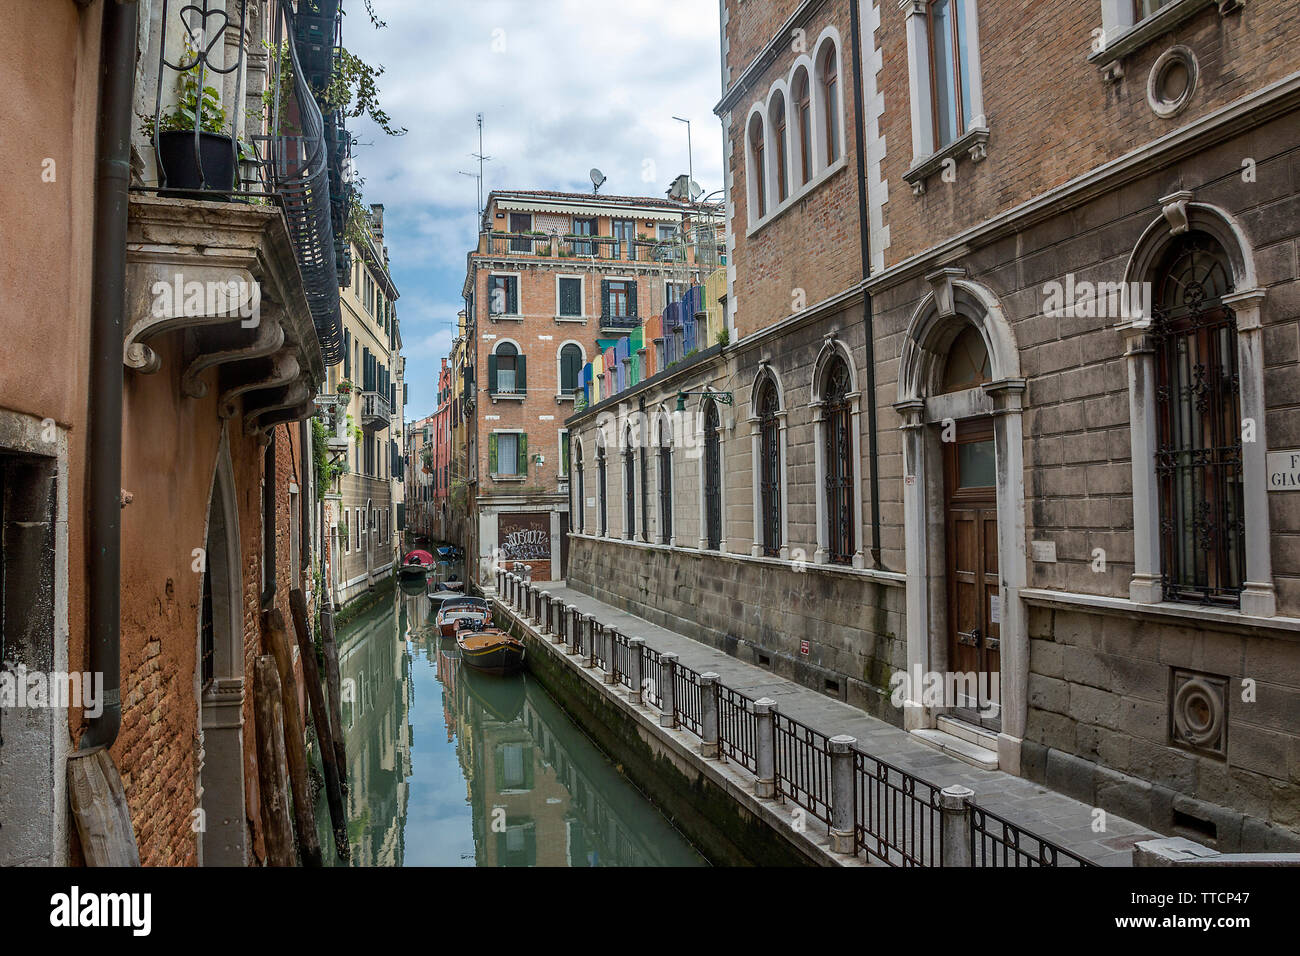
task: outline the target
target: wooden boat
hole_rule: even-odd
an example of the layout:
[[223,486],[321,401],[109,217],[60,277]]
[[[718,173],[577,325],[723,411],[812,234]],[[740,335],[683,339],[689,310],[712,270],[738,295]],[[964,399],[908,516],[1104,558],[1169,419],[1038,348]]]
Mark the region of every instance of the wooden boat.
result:
[[455,638],[463,620],[480,629],[490,626],[491,622],[490,610],[486,601],[480,598],[458,596],[444,599],[439,607],[436,617],[437,628],[442,637]]
[[460,650],[463,663],[483,673],[497,675],[507,675],[516,673],[522,668],[525,656],[525,646],[522,641],[499,629],[491,627],[481,630],[473,630],[473,625],[467,622],[456,634],[456,643]]
[[433,557],[429,552],[417,549],[410,552],[405,556],[401,565],[398,570],[398,578],[400,583],[411,584],[418,582],[422,587],[426,581],[429,569],[433,566]]

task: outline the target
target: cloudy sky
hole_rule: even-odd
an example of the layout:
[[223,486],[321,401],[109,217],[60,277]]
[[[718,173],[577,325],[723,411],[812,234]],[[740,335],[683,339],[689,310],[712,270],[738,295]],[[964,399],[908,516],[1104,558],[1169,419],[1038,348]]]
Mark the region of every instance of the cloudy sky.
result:
[[460,172],[477,172],[477,112],[484,116],[484,188],[519,188],[588,191],[590,167],[599,167],[607,177],[602,194],[660,196],[688,164],[686,127],[671,117],[690,118],[695,178],[707,193],[722,187],[722,129],[711,109],[720,97],[718,6],[712,0],[374,0],[375,13],[388,25],[376,31],[369,23],[361,0],[347,0],[343,42],[350,50],[385,71],[379,81],[381,105],[408,134],[389,138],[365,117],[349,120],[366,202],[385,204],[385,236],[400,297],[398,303],[410,389],[406,420],[414,420],[435,410],[438,360],[448,353],[465,273],[465,256],[476,238],[476,182]]

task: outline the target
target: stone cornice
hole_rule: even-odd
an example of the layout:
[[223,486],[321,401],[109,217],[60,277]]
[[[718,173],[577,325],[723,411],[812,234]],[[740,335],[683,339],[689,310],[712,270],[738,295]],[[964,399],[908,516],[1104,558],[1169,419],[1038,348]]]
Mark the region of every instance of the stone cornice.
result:
[[789,45],[790,35],[793,30],[808,22],[823,5],[824,0],[803,0],[781,27],[775,32],[762,49],[744,68],[713,109],[714,113],[721,118],[734,107],[741,98]]

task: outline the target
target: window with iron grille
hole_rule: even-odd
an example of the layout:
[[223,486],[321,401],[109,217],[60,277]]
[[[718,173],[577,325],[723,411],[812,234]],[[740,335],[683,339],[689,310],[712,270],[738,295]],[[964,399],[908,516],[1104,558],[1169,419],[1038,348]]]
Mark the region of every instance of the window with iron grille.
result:
[[608,526],[607,519],[607,501],[606,492],[607,488],[606,473],[606,459],[604,445],[598,443],[596,452],[599,507],[600,533],[602,537],[606,535]]
[[670,543],[672,536],[672,457],[671,438],[665,425],[660,425],[660,444],[658,454],[659,480],[659,501],[662,543]]
[[775,385],[769,377],[760,386],[757,408],[758,425],[760,438],[760,497],[763,553],[768,556],[778,556],[781,548],[781,491],[779,423],[778,416],[779,406]]
[[853,514],[853,492],[854,470],[850,404],[847,397],[850,387],[848,367],[842,357],[834,356],[827,367],[824,406],[822,410],[825,466],[825,496],[829,560],[834,563],[850,563],[855,548],[855,532]]
[[582,444],[579,444],[577,449],[576,464],[576,507],[577,529],[580,533],[585,531],[585,500],[583,452]]
[[634,537],[636,520],[635,511],[635,484],[636,478],[635,457],[631,432],[629,431],[625,440],[624,463],[625,515],[625,538],[631,541]]
[[1165,600],[1239,606],[1245,566],[1240,390],[1236,345],[1237,331],[1233,312],[1223,304],[1223,297],[1233,291],[1230,267],[1224,249],[1208,234],[1190,231],[1169,249],[1157,270],[1152,332],[1156,351],[1156,399],[1159,424],[1155,467],[1159,489],[1163,592]]
[[707,548],[715,550],[720,549],[721,532],[720,431],[719,413],[716,402],[706,399],[704,418],[704,434],[705,468],[704,483]]

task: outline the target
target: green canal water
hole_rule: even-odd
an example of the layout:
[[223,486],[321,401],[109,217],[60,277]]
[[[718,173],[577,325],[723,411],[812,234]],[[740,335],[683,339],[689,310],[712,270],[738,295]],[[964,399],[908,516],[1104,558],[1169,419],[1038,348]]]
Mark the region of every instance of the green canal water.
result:
[[[455,644],[436,635],[429,598],[396,591],[386,602],[348,625],[338,635],[348,790],[345,800],[352,866],[699,866],[707,862],[591,741],[535,680],[524,674],[509,678],[488,677],[462,666]],[[324,792],[316,805],[320,841],[328,861],[343,866],[334,849]]]

